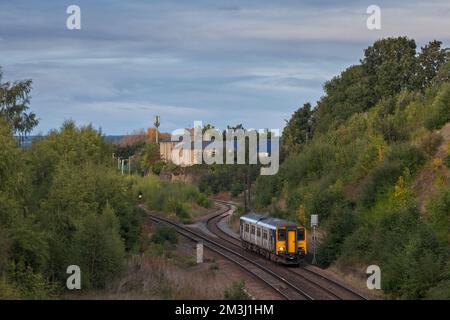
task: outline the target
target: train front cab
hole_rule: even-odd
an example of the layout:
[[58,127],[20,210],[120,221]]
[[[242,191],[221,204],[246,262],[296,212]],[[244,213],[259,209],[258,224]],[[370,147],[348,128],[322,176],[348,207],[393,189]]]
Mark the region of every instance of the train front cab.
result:
[[276,245],[276,254],[280,259],[282,263],[289,264],[299,264],[301,259],[305,257],[307,251],[306,244],[306,232],[304,228],[305,227],[298,226],[294,227],[281,227],[277,228],[276,233],[277,244]]

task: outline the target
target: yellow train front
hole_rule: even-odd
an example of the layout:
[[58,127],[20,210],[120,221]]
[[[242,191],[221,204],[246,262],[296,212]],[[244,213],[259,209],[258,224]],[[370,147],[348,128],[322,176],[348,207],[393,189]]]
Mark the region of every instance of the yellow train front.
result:
[[273,261],[288,264],[299,264],[301,260],[305,257],[307,251],[306,236],[306,231],[304,227],[295,223],[281,219],[280,219],[252,213],[241,216],[240,220],[240,236],[243,247],[262,255]]

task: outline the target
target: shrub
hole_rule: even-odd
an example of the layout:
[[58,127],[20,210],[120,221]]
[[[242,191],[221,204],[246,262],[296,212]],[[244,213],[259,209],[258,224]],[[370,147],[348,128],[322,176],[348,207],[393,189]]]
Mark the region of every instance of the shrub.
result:
[[178,236],[175,230],[171,226],[164,224],[159,224],[153,233],[151,237],[151,241],[157,244],[162,244],[166,242],[167,241],[172,244],[173,244],[177,243],[178,237]]
[[387,153],[386,160],[393,162],[398,161],[402,167],[402,171],[407,168],[413,173],[417,171],[425,162],[425,155],[420,148],[417,147],[408,143],[403,143],[397,144],[392,145],[390,151]]
[[344,202],[344,197],[342,193],[338,191],[332,190],[328,188],[324,190],[321,190],[317,193],[313,195],[307,207],[307,212],[318,214],[321,218],[324,222],[333,212],[343,206]]
[[231,195],[232,197],[236,197],[240,195],[244,190],[244,185],[241,183],[234,183],[231,187],[231,191],[230,189]]
[[447,155],[444,159],[444,163],[449,169],[450,167],[450,155]]
[[200,193],[197,198],[196,203],[201,206],[205,208],[209,208],[213,205],[212,204],[211,200],[206,197],[205,195]]
[[251,299],[250,295],[246,292],[245,287],[245,282],[244,280],[240,280],[233,283],[229,288],[225,289],[224,294],[224,299],[229,300],[249,300]]
[[410,299],[416,299],[425,297],[429,288],[437,285],[443,270],[447,257],[432,228],[424,224],[417,224],[404,233],[402,238],[407,240],[404,246],[397,245],[397,248],[389,258],[385,260],[382,266],[384,273],[383,290],[395,296]]
[[450,122],[450,83],[444,83],[440,88],[438,93],[433,102],[431,109],[427,118],[425,121],[425,127],[430,130],[442,128],[440,127],[444,126],[448,122]]
[[435,286],[428,291],[425,297],[428,299],[439,300],[449,300],[450,298],[450,279],[445,279],[447,280],[443,280],[440,282]]
[[450,229],[450,188],[448,188],[443,190],[433,198],[429,202],[426,209],[429,221],[433,224],[441,239],[445,241],[446,240],[450,243],[449,231]]
[[371,206],[375,201],[378,195],[379,194],[386,191],[389,186],[393,186],[396,182],[398,178],[402,173],[402,167],[401,163],[397,161],[395,162],[383,161],[379,166],[374,169],[368,179],[361,187],[359,191],[358,198],[361,203],[365,206]]
[[124,245],[119,233],[119,221],[111,207],[107,205],[101,214],[89,214],[79,227],[74,237],[73,248],[76,259],[73,263],[78,265],[84,270],[82,278],[82,286],[89,288],[104,288],[108,282],[120,273],[124,265],[125,255]]
[[353,232],[355,225],[355,220],[352,211],[348,209],[341,209],[334,212],[327,222],[327,229],[325,237],[319,247],[318,262],[323,265],[328,265],[334,261],[341,255],[345,239]]
[[430,133],[423,137],[420,143],[421,149],[430,157],[434,156],[437,150],[441,143],[442,143],[443,139],[442,135],[439,134],[434,132],[430,132]]
[[165,166],[165,162],[163,160],[159,160],[154,163],[151,168],[153,173],[157,175],[159,175],[164,167]]

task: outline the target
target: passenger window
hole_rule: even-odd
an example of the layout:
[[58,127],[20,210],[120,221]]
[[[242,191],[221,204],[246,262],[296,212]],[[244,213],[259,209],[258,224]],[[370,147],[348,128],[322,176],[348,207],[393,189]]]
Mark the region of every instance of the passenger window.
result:
[[255,226],[251,226],[251,234],[255,234]]
[[257,230],[257,237],[261,237],[261,230],[259,227]]
[[302,229],[298,229],[297,232],[297,240],[300,241],[304,241],[305,239],[305,231],[302,227]]
[[249,230],[249,224],[245,224],[245,230],[248,234]]
[[266,241],[267,237],[267,231],[264,230],[263,233],[263,239],[265,239]]
[[279,229],[278,232],[278,240],[281,241],[285,241],[286,239],[286,230],[284,229]]

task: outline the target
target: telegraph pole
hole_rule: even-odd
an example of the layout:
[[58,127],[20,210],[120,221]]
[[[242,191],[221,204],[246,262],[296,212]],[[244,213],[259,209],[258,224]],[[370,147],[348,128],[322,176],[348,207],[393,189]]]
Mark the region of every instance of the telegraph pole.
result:
[[160,116],[156,115],[154,118],[154,125],[156,128],[156,141],[157,145],[159,143],[158,130],[158,129],[160,125]]

